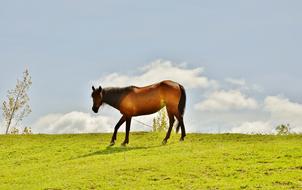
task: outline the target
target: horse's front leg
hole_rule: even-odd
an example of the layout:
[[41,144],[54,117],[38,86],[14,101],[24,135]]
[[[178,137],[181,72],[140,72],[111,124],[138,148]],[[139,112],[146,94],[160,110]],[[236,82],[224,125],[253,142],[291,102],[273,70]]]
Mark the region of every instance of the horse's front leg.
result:
[[126,121],[125,116],[122,116],[118,123],[116,125],[114,129],[114,131],[111,141],[110,146],[113,146],[115,143],[116,138],[118,130],[122,124]]
[[120,145],[125,146],[127,145],[125,144],[129,144],[129,137],[131,122],[131,118],[132,117],[126,119],[126,133],[124,142]]

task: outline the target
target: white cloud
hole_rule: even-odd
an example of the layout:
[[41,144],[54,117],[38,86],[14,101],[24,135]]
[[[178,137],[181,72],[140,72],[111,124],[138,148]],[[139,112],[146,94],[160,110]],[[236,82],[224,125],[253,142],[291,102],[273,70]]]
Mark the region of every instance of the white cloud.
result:
[[245,122],[240,125],[240,126],[232,128],[230,131],[231,133],[235,133],[252,134],[270,134],[274,133],[274,128],[271,122],[267,121],[256,121],[252,122]]
[[275,116],[291,118],[301,118],[302,121],[302,104],[291,102],[289,99],[283,98],[279,96],[269,96],[265,99],[264,104],[265,102],[265,109],[270,112]]
[[245,133],[249,134],[253,133],[270,134],[274,134],[276,126],[283,124],[290,124],[291,132],[302,133],[302,104],[292,102],[288,99],[280,96],[269,96],[265,98],[264,103],[262,110],[268,112],[269,115],[266,121],[247,122],[242,123],[239,127],[232,128],[230,132],[237,133]]
[[[98,116],[87,113],[74,111],[69,113],[63,114],[49,114],[44,116],[40,118],[31,126],[34,133],[61,134],[86,133],[94,133],[113,132],[115,126],[119,119],[120,119],[121,115],[113,112],[108,116],[99,116],[103,114],[103,110],[101,110]],[[152,129],[148,126],[152,126],[152,121],[156,114],[151,115],[138,117],[133,118],[131,125],[131,131],[149,131]],[[118,131],[125,132],[125,122]]]
[[243,79],[238,79],[230,78],[226,78],[225,81],[229,83],[234,85],[245,86],[246,85],[246,81]]
[[280,96],[269,96],[265,99],[264,104],[264,109],[270,113],[271,115],[271,120],[275,121],[275,123],[280,124],[285,124],[289,123],[291,125],[292,129],[293,132],[297,132],[301,133],[302,131],[302,104],[298,103],[292,102],[288,99]]
[[128,75],[120,73],[113,73],[106,76],[102,77],[98,80],[92,83],[99,84],[106,86],[127,86],[132,85],[143,86],[161,81],[167,79],[172,80],[178,82],[183,85],[187,88],[196,88],[200,87],[205,88],[210,87],[214,87],[218,85],[215,81],[211,80],[204,76],[202,76],[203,68],[199,67],[191,69],[187,68],[186,64],[182,64],[178,65],[171,62],[172,61],[157,60],[146,66],[140,69],[138,69],[136,74],[132,75]]
[[61,134],[64,133],[85,133],[108,132],[113,130],[111,118],[103,116],[93,116],[88,113],[74,111],[69,113],[63,114],[50,114],[42,117],[37,121],[33,124],[32,128],[34,133],[52,133],[50,134],[57,133]]
[[225,80],[229,85],[226,86],[227,88],[234,87],[241,90],[242,91],[246,91],[259,92],[263,92],[263,90],[259,85],[255,84],[248,84],[245,79],[241,78],[242,79],[232,78],[226,78]]
[[195,105],[195,109],[201,111],[224,111],[235,110],[250,109],[254,109],[258,108],[258,104],[256,100],[252,98],[250,98],[243,94],[239,91],[235,90],[223,91],[225,90],[219,90],[221,91],[216,91],[210,94],[207,98],[207,99]]

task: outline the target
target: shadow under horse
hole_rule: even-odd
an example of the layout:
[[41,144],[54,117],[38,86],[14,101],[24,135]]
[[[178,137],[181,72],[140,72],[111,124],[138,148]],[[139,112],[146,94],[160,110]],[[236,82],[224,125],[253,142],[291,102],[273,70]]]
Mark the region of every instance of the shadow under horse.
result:
[[178,83],[168,80],[166,80],[161,82],[147,86],[143,87],[130,86],[121,88],[115,87],[102,88],[101,86],[96,89],[93,85],[92,89],[93,91],[91,96],[93,100],[93,105],[92,110],[96,113],[98,113],[99,109],[103,104],[107,104],[119,110],[122,116],[116,125],[114,131],[110,144],[110,146],[114,146],[117,136],[118,130],[123,123],[126,122],[126,133],[124,142],[121,144],[124,146],[129,143],[129,135],[132,117],[152,114],[157,112],[164,107],[166,107],[167,112],[169,120],[169,127],[165,138],[162,143],[166,144],[169,138],[176,118],[178,120],[178,124],[176,129],[177,133],[181,127],[181,136],[180,141],[183,141],[186,135],[185,127],[183,119],[185,109],[186,101],[186,93],[184,87]]

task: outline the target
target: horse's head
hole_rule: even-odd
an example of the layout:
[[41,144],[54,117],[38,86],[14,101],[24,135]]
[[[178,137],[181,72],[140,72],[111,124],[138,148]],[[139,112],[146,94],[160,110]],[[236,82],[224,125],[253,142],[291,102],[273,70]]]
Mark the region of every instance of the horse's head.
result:
[[96,90],[94,86],[92,86],[92,89],[93,91],[91,96],[93,100],[93,105],[92,110],[96,113],[98,113],[98,111],[103,102],[102,92],[102,88],[101,86],[97,89]]

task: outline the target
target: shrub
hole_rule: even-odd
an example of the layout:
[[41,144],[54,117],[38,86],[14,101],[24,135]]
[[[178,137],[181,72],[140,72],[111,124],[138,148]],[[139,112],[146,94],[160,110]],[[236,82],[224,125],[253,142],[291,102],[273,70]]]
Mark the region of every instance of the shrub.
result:
[[284,125],[286,124],[280,124],[282,125],[278,125],[276,128],[277,135],[289,135],[290,133],[290,125],[288,124]]
[[166,108],[164,108],[159,111],[157,116],[153,119],[152,131],[154,132],[158,132],[167,131],[168,127],[168,120],[167,115]]

